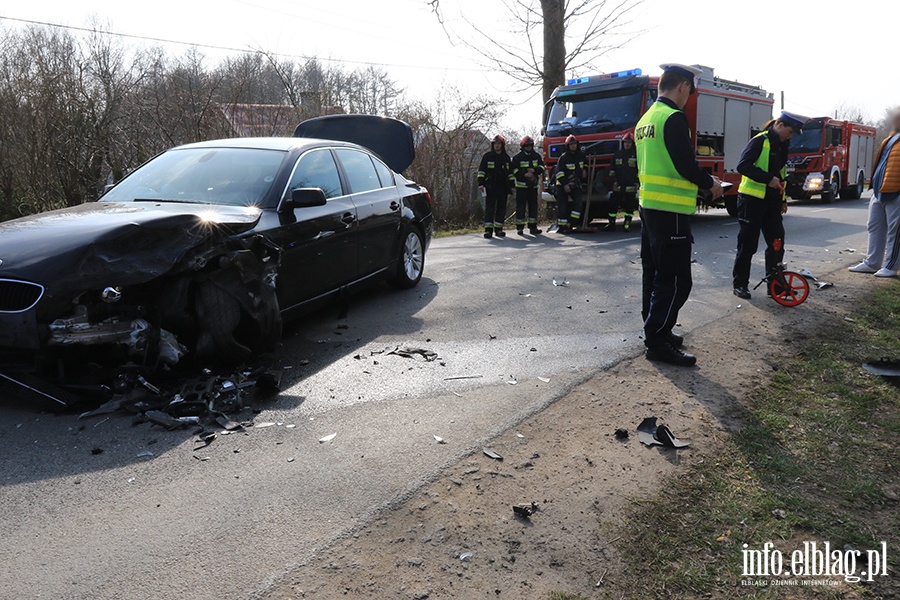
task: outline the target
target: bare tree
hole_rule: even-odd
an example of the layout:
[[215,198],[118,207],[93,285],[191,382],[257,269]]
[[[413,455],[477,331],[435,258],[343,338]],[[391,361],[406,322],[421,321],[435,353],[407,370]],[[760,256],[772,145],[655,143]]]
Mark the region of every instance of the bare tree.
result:
[[466,16],[464,10],[462,19],[468,31],[474,32],[474,36],[464,36],[452,31],[452,22],[444,17],[444,3],[452,0],[425,0],[437,17],[451,39],[457,38],[465,46],[481,54],[487,66],[497,69],[522,85],[523,89],[541,85],[544,103],[548,101],[554,89],[565,82],[566,73],[589,68],[598,58],[624,45],[636,33],[627,31],[631,14],[644,0],[500,0],[507,17],[507,24],[495,29],[486,29],[480,21]]
[[840,120],[850,121],[863,124],[875,124],[868,119],[864,110],[860,105],[845,101],[840,104],[834,111],[834,118]]

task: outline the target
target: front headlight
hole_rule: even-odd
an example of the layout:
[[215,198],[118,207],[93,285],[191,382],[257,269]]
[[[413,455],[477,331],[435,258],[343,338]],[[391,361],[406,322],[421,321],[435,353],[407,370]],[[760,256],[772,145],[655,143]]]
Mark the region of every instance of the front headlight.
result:
[[822,189],[824,185],[825,179],[823,175],[819,173],[815,173],[807,176],[806,180],[803,186],[805,190],[809,191],[813,191]]

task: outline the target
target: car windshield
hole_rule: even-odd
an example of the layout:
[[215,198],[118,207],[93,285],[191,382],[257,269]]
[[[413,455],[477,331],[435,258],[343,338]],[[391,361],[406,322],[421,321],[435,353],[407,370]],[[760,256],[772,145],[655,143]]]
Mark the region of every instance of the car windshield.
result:
[[814,152],[821,150],[822,136],[822,126],[812,127],[807,126],[803,128],[803,133],[796,135],[790,140],[789,152],[793,153]]
[[598,133],[608,131],[621,131],[635,126],[640,116],[641,102],[644,88],[638,87],[569,96],[555,99],[550,110],[546,130],[548,135],[555,136],[566,135],[570,133],[580,134]]
[[151,160],[124,179],[102,197],[102,201],[119,202],[148,201],[197,203],[240,206],[262,206],[274,182],[287,153],[279,150],[240,148],[187,148],[168,151]]

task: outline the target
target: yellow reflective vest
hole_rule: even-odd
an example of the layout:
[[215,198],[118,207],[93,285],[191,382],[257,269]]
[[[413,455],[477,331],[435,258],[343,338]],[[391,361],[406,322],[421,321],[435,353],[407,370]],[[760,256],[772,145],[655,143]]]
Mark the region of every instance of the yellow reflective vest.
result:
[[[765,200],[768,183],[761,183],[751,179],[746,176],[742,176],[741,182],[739,188],[739,193]],[[759,157],[753,164],[768,173],[771,149],[771,144],[768,135],[768,129],[756,135],[753,139],[759,137],[763,137],[763,145]],[[783,167],[780,174],[783,182],[787,179],[786,167]],[[786,197],[783,193],[782,200]]]
[[635,130],[635,138],[640,184],[639,198],[641,207],[685,214],[694,214],[696,209],[698,186],[681,176],[678,172],[665,145],[664,129],[667,119],[679,111],[662,102],[656,101],[639,121]]

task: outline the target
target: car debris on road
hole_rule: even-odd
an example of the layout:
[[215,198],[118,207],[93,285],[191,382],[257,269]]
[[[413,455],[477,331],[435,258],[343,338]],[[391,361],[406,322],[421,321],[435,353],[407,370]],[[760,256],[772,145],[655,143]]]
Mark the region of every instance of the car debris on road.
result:
[[667,425],[657,425],[657,417],[647,417],[636,427],[639,434],[639,440],[647,447],[658,446],[679,449],[689,447],[688,443],[677,439]]

